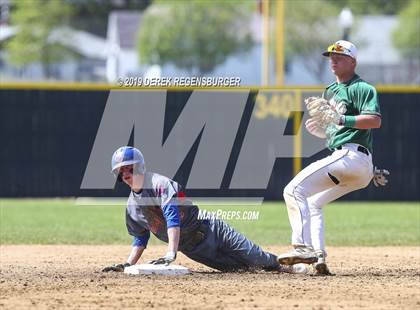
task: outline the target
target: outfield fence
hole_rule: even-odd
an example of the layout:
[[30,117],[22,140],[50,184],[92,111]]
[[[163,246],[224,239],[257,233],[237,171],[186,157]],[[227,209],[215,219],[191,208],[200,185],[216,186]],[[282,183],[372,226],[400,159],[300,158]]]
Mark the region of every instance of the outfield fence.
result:
[[[0,197],[52,197],[127,196],[127,189],[119,184],[108,188],[82,187],[89,162],[95,142],[100,134],[101,121],[106,117],[106,107],[113,92],[163,93],[165,100],[164,113],[151,131],[157,130],[162,132],[162,145],[169,136],[186,105],[191,104],[194,92],[207,92],[210,97],[215,93],[235,92],[247,99],[241,111],[239,125],[227,157],[223,177],[219,185],[202,188],[188,188],[193,196],[220,197],[264,197],[269,200],[282,199],[282,190],[294,174],[311,162],[326,155],[329,151],[315,145],[308,151],[308,138],[302,124],[307,117],[302,105],[303,98],[322,93],[322,87],[251,88],[219,89],[124,89],[111,87],[107,85],[49,84],[2,84],[0,88],[1,132],[2,145],[0,159],[3,165]],[[420,131],[420,87],[378,87],[382,118],[382,128],[374,131],[374,164],[391,171],[390,184],[385,188],[369,187],[346,196],[346,200],[393,200],[420,201],[419,189],[420,167],[418,161],[420,146],[418,135]],[[204,142],[198,139],[190,141],[192,145],[188,152],[175,150],[172,156],[183,161],[171,176],[183,184],[187,184],[192,170],[195,155]],[[134,143],[138,123],[126,125],[124,119],[114,119],[113,125],[131,129],[121,144]],[[257,165],[237,177],[236,172],[245,152]],[[229,119],[227,115],[219,125],[218,136],[223,137]],[[251,130],[260,140],[250,146],[247,139]],[[239,178],[247,184],[238,186],[234,178]],[[224,114],[223,106],[218,106],[215,113]],[[189,144],[180,135],[177,142]],[[159,173],[159,165],[153,164],[151,168]],[[183,125],[183,130],[188,131],[188,122]],[[103,170],[110,170],[107,162]],[[111,154],[102,154],[108,159]],[[256,187],[249,186],[255,181]]]

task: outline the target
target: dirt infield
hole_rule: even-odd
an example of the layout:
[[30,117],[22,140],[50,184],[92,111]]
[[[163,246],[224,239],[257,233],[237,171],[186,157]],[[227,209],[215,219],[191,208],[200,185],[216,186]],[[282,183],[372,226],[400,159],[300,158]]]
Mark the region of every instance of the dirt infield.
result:
[[[420,247],[363,247],[329,248],[330,269],[337,275],[328,277],[271,273],[266,272],[231,274],[217,272],[193,262],[181,254],[176,262],[192,269],[194,274],[178,277],[152,276],[129,276],[119,273],[100,273],[101,267],[114,263],[123,262],[131,247],[126,246],[0,246],[0,309],[120,309],[124,308],[153,309],[297,309],[420,309]],[[166,247],[156,246],[148,249],[145,253],[146,260],[165,254]],[[284,247],[266,247],[275,254],[288,249]]]

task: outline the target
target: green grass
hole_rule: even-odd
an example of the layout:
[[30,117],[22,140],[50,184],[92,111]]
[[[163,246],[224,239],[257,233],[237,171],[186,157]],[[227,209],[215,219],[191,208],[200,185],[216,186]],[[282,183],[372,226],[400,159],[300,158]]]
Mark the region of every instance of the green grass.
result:
[[[0,244],[129,244],[131,240],[126,231],[124,218],[125,214],[123,205],[117,206],[96,206],[76,205],[74,199],[1,199],[0,204]],[[347,203],[343,202],[332,204],[325,208],[326,239],[327,245],[344,246],[356,246],[415,245],[420,246],[420,203]],[[276,203],[266,203],[261,206],[201,206],[207,210],[241,210],[260,211],[258,220],[226,220],[234,227],[256,242],[263,245],[288,244],[290,239],[290,229],[286,209],[282,202]],[[150,244],[157,244],[161,242],[152,236]]]

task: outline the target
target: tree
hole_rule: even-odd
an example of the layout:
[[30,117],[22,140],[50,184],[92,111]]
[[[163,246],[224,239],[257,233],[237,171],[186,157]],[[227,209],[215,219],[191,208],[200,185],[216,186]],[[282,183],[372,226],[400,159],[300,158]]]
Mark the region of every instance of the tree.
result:
[[400,51],[402,55],[411,58],[416,58],[420,57],[420,4],[417,0],[413,0],[398,14],[399,23],[397,27],[393,33],[393,40],[394,44]]
[[144,18],[141,24],[138,37],[138,49],[142,63],[162,65],[172,63],[179,67],[202,75],[212,70],[219,64],[223,63],[229,55],[250,49],[252,45],[252,40],[247,27],[252,14],[252,9],[255,3],[248,1],[186,1],[159,1],[153,4],[145,11]]
[[325,67],[325,59],[320,56],[323,50],[333,42],[339,39],[342,34],[340,27],[337,24],[338,8],[322,0],[317,0],[305,1],[300,0],[296,1],[286,1],[285,10],[285,37],[286,41],[285,45],[286,57],[287,61],[296,56],[301,57],[304,65],[315,77],[322,77]]
[[39,0],[23,1],[15,0],[14,5],[14,9],[11,13],[11,24],[17,27],[18,33],[5,45],[11,62],[19,66],[24,66],[36,62],[40,62],[43,69],[44,76],[48,78],[51,76],[51,64],[64,59],[70,55],[70,52],[60,44],[55,43],[50,39],[52,31],[65,24],[68,20],[71,14],[71,7],[61,0]]

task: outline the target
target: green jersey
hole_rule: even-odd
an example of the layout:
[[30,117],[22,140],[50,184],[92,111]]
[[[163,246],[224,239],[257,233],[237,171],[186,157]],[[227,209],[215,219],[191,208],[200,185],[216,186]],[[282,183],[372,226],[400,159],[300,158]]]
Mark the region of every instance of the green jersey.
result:
[[[356,74],[352,79],[343,83],[336,82],[328,86],[323,93],[323,97],[333,105],[340,114],[356,116],[357,115],[381,115],[376,90],[374,87],[363,80]],[[332,150],[346,143],[355,143],[364,146],[372,153],[372,136],[371,129],[362,129],[350,128],[332,124],[326,128],[327,144],[328,148]]]

